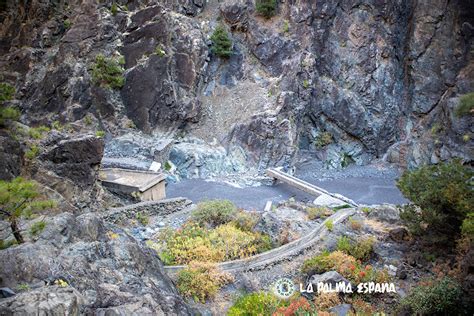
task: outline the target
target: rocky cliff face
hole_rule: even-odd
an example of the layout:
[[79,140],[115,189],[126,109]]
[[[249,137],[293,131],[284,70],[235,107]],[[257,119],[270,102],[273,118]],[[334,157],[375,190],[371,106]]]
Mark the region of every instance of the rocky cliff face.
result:
[[32,292],[25,292],[0,302],[0,314],[5,315],[30,315],[40,313],[62,315],[94,314],[107,315],[153,314],[158,315],[190,315],[194,313],[178,294],[171,280],[165,275],[161,262],[152,250],[144,248],[117,226],[105,222],[97,216],[89,213],[76,217],[69,213],[64,213],[48,219],[46,228],[34,243],[28,243],[2,251],[0,277],[0,281],[3,286],[14,288],[19,284],[32,284]]
[[[116,134],[134,125],[147,132],[161,131],[193,135],[212,142],[213,138],[229,148],[236,146],[248,151],[248,159],[262,168],[271,165],[291,166],[298,153],[309,151],[330,166],[337,168],[353,162],[361,164],[380,157],[405,167],[457,157],[472,161],[472,117],[457,118],[452,114],[460,95],[473,91],[474,66],[473,61],[474,8],[466,1],[355,1],[301,0],[279,1],[276,16],[268,20],[256,15],[253,1],[240,0],[212,1],[118,1],[114,10],[110,1],[98,3],[78,0],[73,2],[33,1],[23,4],[9,1],[1,15],[1,50],[0,67],[3,78],[16,86],[23,121],[38,124],[56,120],[81,123],[90,112],[101,128]],[[99,86],[92,81],[91,68],[98,53],[110,57],[124,56],[124,86],[118,90]],[[211,54],[209,36],[219,22],[230,31],[233,42],[233,54],[227,61]]]

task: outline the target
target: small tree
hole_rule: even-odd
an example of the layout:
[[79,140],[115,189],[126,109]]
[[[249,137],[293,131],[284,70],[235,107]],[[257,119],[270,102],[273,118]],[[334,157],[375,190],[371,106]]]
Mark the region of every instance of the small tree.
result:
[[[419,231],[429,232],[438,237],[453,239],[453,234],[459,233],[461,225],[463,221],[471,210],[474,203],[474,197],[473,184],[472,180],[474,173],[470,167],[464,166],[457,160],[447,163],[442,163],[438,165],[424,166],[416,170],[405,172],[398,181],[397,185],[406,198],[410,199],[415,205],[419,206],[420,209],[410,206],[405,208],[401,215],[404,220],[412,227]],[[421,228],[425,225],[425,229]]]
[[213,53],[220,57],[227,58],[231,56],[232,52],[232,42],[223,26],[219,25],[220,26],[217,26],[210,38],[213,43],[211,50]]
[[9,222],[13,234],[18,243],[21,243],[25,242],[18,226],[18,219],[23,216],[42,210],[54,207],[54,201],[41,199],[40,194],[37,189],[37,185],[35,182],[26,180],[20,177],[19,177],[9,181],[0,181],[0,218]]
[[257,0],[256,5],[256,10],[258,14],[268,19],[272,17],[276,14],[277,4],[277,0]]
[[125,63],[124,57],[112,58],[107,58],[101,54],[97,54],[95,61],[91,68],[91,72],[92,78],[94,83],[104,88],[121,89],[125,83],[125,79],[123,75],[124,70],[123,66]]

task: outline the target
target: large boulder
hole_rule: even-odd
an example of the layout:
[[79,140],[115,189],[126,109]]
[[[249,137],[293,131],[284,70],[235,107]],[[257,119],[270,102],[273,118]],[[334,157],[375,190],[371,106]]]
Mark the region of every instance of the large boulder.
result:
[[[44,293],[55,291],[51,286],[43,284],[55,284],[59,280],[64,280],[69,288],[77,290],[83,298],[79,306],[80,311],[87,314],[130,313],[142,314],[153,313],[160,315],[189,315],[191,311],[178,294],[173,284],[163,270],[163,266],[153,251],[143,247],[121,229],[112,224],[105,222],[95,214],[89,213],[76,217],[69,213],[63,213],[53,218],[46,219],[46,227],[35,243],[27,243],[0,251],[0,286],[15,288],[20,284],[28,284],[32,287],[40,285],[40,290],[30,300],[21,295],[11,298],[6,307],[18,306],[22,301],[28,305],[23,308],[34,308]],[[63,294],[71,309],[76,295]],[[55,304],[58,299],[54,299],[51,305]]]
[[76,289],[69,287],[49,286],[22,293],[4,300],[0,300],[0,314],[5,315],[79,315],[80,311],[80,307],[83,302],[83,300],[81,296]]
[[97,137],[90,135],[80,135],[70,139],[60,140],[56,145],[44,153],[41,158],[47,161],[51,171],[54,171],[57,175],[65,177],[73,181],[80,186],[90,186],[96,181],[96,170],[93,169],[100,164],[104,151],[104,142],[102,138]]

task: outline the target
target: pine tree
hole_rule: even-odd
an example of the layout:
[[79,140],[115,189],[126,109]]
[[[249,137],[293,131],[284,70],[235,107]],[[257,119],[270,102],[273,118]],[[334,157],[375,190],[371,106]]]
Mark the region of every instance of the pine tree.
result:
[[231,56],[232,52],[232,42],[223,26],[219,25],[220,26],[217,26],[210,39],[212,40],[213,44],[214,45],[210,48],[212,52],[220,57],[222,57],[226,58]]
[[256,5],[256,9],[257,13],[263,16],[268,19],[275,15],[276,14],[277,2],[276,0],[257,0]]
[[20,177],[19,177],[9,181],[0,181],[0,219],[8,221],[10,225],[13,234],[16,240],[19,244],[24,242],[24,240],[18,225],[18,220],[23,216],[42,210],[55,207],[54,201],[42,199],[38,191],[36,182],[26,180]]

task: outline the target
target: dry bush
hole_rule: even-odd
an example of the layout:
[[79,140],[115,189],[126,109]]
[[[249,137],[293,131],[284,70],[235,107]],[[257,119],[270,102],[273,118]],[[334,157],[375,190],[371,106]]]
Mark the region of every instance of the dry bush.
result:
[[182,270],[178,273],[177,284],[178,289],[183,296],[192,298],[197,302],[201,302],[203,303],[208,299],[214,298],[220,288],[226,284],[233,282],[234,280],[233,276],[229,273],[225,273],[217,269],[215,265],[210,263],[196,262],[191,262],[187,268]]

